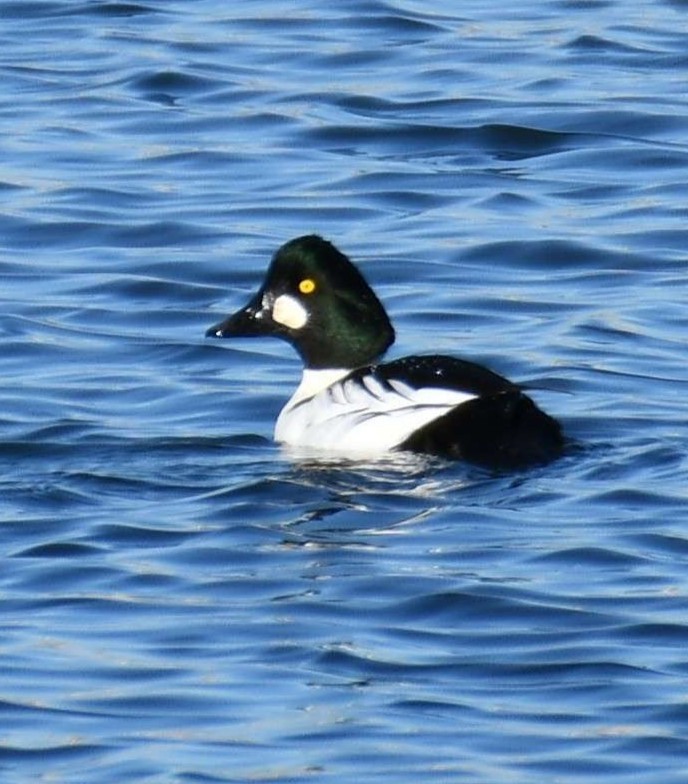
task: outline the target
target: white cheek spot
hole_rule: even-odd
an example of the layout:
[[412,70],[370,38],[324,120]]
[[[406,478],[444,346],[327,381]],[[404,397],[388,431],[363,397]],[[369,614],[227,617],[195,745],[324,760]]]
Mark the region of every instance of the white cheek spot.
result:
[[272,316],[275,321],[290,329],[298,330],[304,327],[308,321],[308,311],[297,299],[285,294],[280,296],[275,300],[272,311]]

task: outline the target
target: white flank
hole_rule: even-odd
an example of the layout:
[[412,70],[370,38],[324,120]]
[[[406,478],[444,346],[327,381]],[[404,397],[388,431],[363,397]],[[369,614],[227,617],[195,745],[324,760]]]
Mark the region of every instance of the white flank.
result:
[[303,328],[308,320],[308,312],[300,302],[289,295],[284,294],[277,297],[273,305],[272,312],[272,316],[275,321],[291,329],[297,330]]
[[305,371],[298,389],[279,415],[275,429],[275,440],[292,446],[312,448],[338,454],[369,455],[382,454],[397,446],[415,431],[460,404],[472,399],[476,395],[456,390],[429,387],[417,390],[401,381],[393,380],[387,385],[370,374],[359,380],[339,380],[347,371],[336,370],[314,371]]

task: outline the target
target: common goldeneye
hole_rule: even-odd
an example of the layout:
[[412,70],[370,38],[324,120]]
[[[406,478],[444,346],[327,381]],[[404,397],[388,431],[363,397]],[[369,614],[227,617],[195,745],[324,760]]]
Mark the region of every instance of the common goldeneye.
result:
[[314,234],[287,241],[274,255],[262,287],[244,308],[207,331],[207,337],[277,336],[291,342],[305,363],[301,383],[280,413],[275,426],[275,440],[292,446],[351,456],[370,456],[394,450],[407,450],[461,459],[496,468],[513,468],[550,461],[562,453],[563,441],[558,422],[540,410],[515,384],[479,365],[446,355],[411,356],[381,364],[377,362],[394,341],[395,333],[384,308],[360,272],[333,244]]

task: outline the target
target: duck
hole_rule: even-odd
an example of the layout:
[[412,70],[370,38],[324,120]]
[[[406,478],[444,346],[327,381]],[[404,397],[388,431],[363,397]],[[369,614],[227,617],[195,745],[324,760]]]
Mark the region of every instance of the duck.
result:
[[480,364],[448,355],[422,354],[380,361],[395,340],[395,332],[383,304],[354,263],[331,242],[314,233],[287,241],[275,252],[259,290],[244,307],[208,329],[205,336],[216,338],[277,337],[289,342],[301,357],[303,368],[300,383],[275,420],[274,441],[296,450],[354,458],[368,458],[401,451],[427,454],[451,460],[460,460],[494,469],[516,469],[550,462],[561,455],[565,443],[559,422],[540,409],[521,387]]

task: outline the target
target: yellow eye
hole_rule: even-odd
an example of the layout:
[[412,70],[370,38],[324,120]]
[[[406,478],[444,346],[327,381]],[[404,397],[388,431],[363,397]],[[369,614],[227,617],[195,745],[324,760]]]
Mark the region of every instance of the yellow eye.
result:
[[304,294],[311,294],[316,288],[315,281],[309,278],[301,280],[298,287],[300,292]]

